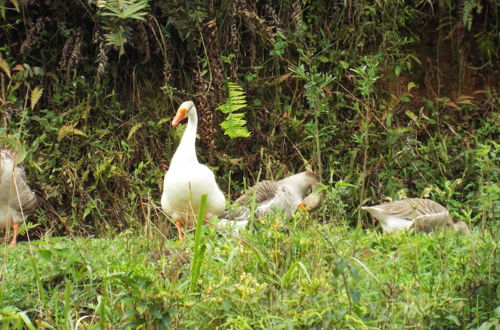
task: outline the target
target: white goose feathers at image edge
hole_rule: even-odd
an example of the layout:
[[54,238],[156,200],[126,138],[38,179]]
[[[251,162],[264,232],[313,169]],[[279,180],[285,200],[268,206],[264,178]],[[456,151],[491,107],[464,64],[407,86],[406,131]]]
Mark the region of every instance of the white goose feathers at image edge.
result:
[[0,149],[0,228],[13,227],[13,239],[10,245],[16,245],[17,241],[17,231],[19,224],[25,220],[26,216],[35,210],[38,204],[38,199],[35,194],[28,185],[24,168],[21,164],[15,164],[15,153],[8,149]]

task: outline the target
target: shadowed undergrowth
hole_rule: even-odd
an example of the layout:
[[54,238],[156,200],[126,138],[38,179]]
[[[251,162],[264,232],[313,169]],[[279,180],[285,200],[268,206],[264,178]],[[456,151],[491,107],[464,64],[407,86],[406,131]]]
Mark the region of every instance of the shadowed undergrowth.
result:
[[[10,1],[0,1],[0,40],[0,134],[19,141],[27,152],[25,160],[29,181],[45,201],[28,222],[30,243],[25,230],[16,249],[3,247],[0,292],[0,319],[7,328],[58,327],[65,328],[144,327],[301,328],[469,328],[498,326],[496,231],[500,197],[499,144],[499,80],[498,5],[492,0],[367,1],[283,0],[270,3],[250,0],[208,1],[70,1],[63,7],[59,1]],[[326,197],[314,219],[301,215],[286,225],[274,218],[237,238],[209,231],[198,240],[196,268],[191,265],[194,250],[192,238],[183,245],[170,240],[169,224],[159,206],[163,178],[182,131],[168,127],[178,104],[192,98],[200,111],[197,157],[215,171],[218,182],[230,201],[238,191],[260,179],[278,179],[307,168],[320,173]],[[409,234],[379,235],[359,206],[401,197],[430,197],[448,208],[453,217],[464,221],[474,230],[471,236]],[[234,96],[246,95],[245,101],[230,105],[231,85]],[[237,135],[250,137],[232,140],[221,131]],[[355,223],[362,225],[363,231],[352,230]],[[190,276],[192,266],[200,276]]]
[[[55,1],[2,1],[0,39],[6,41],[0,48],[0,134],[19,139],[27,151],[26,162],[30,182],[46,202],[34,218],[39,226],[30,233],[39,239],[46,234],[106,236],[150,222],[161,223],[165,220],[158,210],[162,179],[179,140],[179,130],[168,127],[178,105],[191,98],[196,104],[200,114],[198,158],[213,168],[221,188],[228,193],[240,190],[245,182],[283,177],[310,167],[331,187],[341,180],[350,186],[341,199],[342,207],[329,204],[328,214],[341,218],[345,212],[352,224],[368,219],[356,213],[361,205],[380,202],[383,197],[419,196],[426,194],[460,214],[472,225],[486,226],[495,213],[493,202],[500,197],[498,164],[499,80],[498,6],[491,0],[374,1],[282,0],[271,3],[249,0],[205,1],[196,0],[163,2],[143,0],[69,1],[70,5],[62,7]],[[251,137],[232,139],[228,136],[247,136]]]

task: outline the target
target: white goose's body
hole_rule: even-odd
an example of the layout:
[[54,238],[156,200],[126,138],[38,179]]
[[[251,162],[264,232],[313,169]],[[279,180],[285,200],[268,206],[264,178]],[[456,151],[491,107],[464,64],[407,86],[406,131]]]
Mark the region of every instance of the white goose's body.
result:
[[461,221],[456,221],[452,219],[447,209],[441,205],[429,199],[415,198],[409,198],[393,202],[367,207],[362,207],[362,209],[367,211],[379,221],[384,231],[391,232],[402,230],[408,230],[413,228],[417,231],[430,232],[437,230],[444,230],[449,229],[456,230],[467,235],[470,231],[465,223]]
[[[300,207],[310,211],[315,209],[321,205],[321,194],[315,191],[319,184],[319,179],[318,175],[312,172],[302,172],[278,181],[272,181],[266,180],[258,183],[249,189],[240,197],[234,203],[236,210],[226,212],[222,217],[223,218],[217,225],[218,227],[235,226],[237,230],[245,227],[251,215],[251,206],[254,201],[256,205],[253,217],[255,219],[262,218],[274,212],[283,212],[286,218],[291,218],[296,209]],[[306,197],[309,190],[310,192]]]
[[207,193],[206,217],[219,216],[224,212],[225,204],[225,199],[224,195],[217,185],[213,172],[206,166],[199,163],[196,154],[195,146],[197,125],[197,113],[193,102],[187,101],[182,104],[179,108],[172,124],[176,126],[183,118],[188,117],[188,123],[180,143],[173,157],[169,168],[165,176],[161,201],[163,211],[170,215],[178,227],[180,239],[182,239],[182,235],[180,229],[181,224],[192,225],[198,213],[199,203],[202,195]]
[[38,200],[35,194],[30,188],[27,183],[26,176],[23,166],[15,163],[15,153],[7,149],[0,149],[0,228],[4,228],[13,227],[13,236],[12,245],[16,245],[17,239],[17,232],[19,224],[23,222],[28,214],[32,212],[38,204]]

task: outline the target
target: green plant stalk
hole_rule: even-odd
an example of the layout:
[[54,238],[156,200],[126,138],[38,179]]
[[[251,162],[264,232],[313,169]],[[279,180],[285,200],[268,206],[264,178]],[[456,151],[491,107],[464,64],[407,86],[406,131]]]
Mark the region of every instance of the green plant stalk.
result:
[[358,213],[357,228],[361,228],[362,224],[361,207],[364,203],[366,188],[365,190],[366,180],[366,170],[368,159],[368,149],[369,137],[368,133],[369,129],[369,121],[370,123],[369,117],[370,111],[368,107],[366,109],[365,126],[363,134],[364,134],[363,158],[362,169],[361,185],[359,205],[358,209]]
[[69,318],[70,309],[71,303],[71,282],[70,280],[66,280],[65,284],[64,301],[64,313],[63,315],[65,324],[69,326],[70,325]]
[[46,295],[41,279],[39,270],[35,259],[32,254],[31,259],[31,261],[38,290],[39,296],[42,302],[43,306],[46,306]]
[[207,198],[207,194],[203,194],[201,197],[195,233],[193,252],[193,256],[191,268],[191,274],[190,291],[192,292],[196,289],[196,285],[198,280],[200,276],[201,266],[206,248],[204,244],[202,245],[201,239],[203,228],[203,220],[205,216]]
[[316,145],[316,151],[318,171],[319,177],[322,178],[323,172],[322,159],[321,155],[320,142],[319,123],[320,107],[320,102],[317,100],[315,108],[314,117],[314,125]]

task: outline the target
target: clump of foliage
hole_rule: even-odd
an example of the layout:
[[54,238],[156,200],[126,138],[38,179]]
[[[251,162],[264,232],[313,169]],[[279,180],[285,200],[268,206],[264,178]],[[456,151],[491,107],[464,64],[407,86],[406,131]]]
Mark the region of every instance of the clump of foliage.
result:
[[[0,287],[0,323],[12,329],[42,327],[174,327],[271,328],[294,327],[357,328],[393,326],[398,327],[414,327],[473,328],[497,322],[496,308],[495,237],[475,229],[471,236],[462,236],[452,232],[434,235],[406,233],[394,235],[382,235],[374,231],[359,232],[346,226],[313,224],[309,216],[301,213],[286,228],[278,217],[256,224],[256,232],[245,230],[239,238],[227,233],[217,233],[208,225],[198,239],[198,247],[203,247],[204,255],[199,264],[190,254],[196,250],[197,242],[191,238],[184,247],[164,240],[155,230],[150,238],[124,233],[109,239],[76,238],[72,240],[53,238],[29,244],[23,243],[3,255],[8,267],[2,269]],[[191,273],[195,264],[198,269],[194,291]]]
[[[22,141],[28,152],[26,160],[31,181],[46,201],[36,219],[42,222],[35,233],[40,237],[49,230],[57,234],[104,234],[142,225],[150,221],[161,223],[163,219],[158,206],[162,178],[178,140],[177,135],[166,127],[179,103],[192,98],[200,110],[199,157],[216,168],[220,185],[228,192],[241,187],[244,178],[256,179],[256,172],[269,179],[308,168],[315,169],[330,188],[339,180],[351,187],[343,199],[350,221],[361,224],[367,220],[358,210],[362,204],[380,201],[383,197],[419,196],[425,193],[450,207],[453,212],[473,224],[485,224],[493,212],[491,200],[498,200],[498,189],[483,187],[498,180],[495,137],[498,132],[498,68],[492,64],[498,60],[498,8],[491,2],[437,0],[415,4],[388,1],[381,3],[284,0],[279,5],[240,0],[221,4],[211,1],[169,2],[99,0],[95,2],[74,1],[63,8],[53,1],[4,2],[1,37],[5,42],[0,50],[2,133]],[[455,180],[460,179],[452,194],[443,195],[436,192]],[[232,141],[220,132],[230,135],[248,137]]]
[[246,122],[244,119],[245,113],[234,113],[237,111],[247,106],[245,93],[241,87],[234,83],[228,82],[228,97],[225,103],[218,107],[217,109],[227,115],[224,121],[220,125],[225,134],[231,138],[244,137],[249,137],[250,133],[245,126]]
[[[500,197],[498,164],[499,80],[498,6],[491,0],[370,1],[288,0],[272,3],[261,1],[186,1],[110,0],[57,2],[59,1],[0,1],[0,39],[0,135],[8,141],[19,141],[30,182],[45,202],[31,219],[37,226],[21,239],[44,238],[29,250],[8,250],[1,275],[0,316],[11,327],[166,326],[187,327],[198,324],[226,327],[382,327],[390,320],[402,327],[475,327],[499,324],[495,318],[494,245]],[[198,157],[216,170],[219,185],[229,194],[260,178],[276,178],[308,168],[321,174],[326,200],[314,219],[304,218],[286,226],[275,219],[259,225],[261,232],[238,239],[216,239],[212,231],[197,243],[198,276],[189,277],[189,252],[153,235],[155,227],[168,239],[170,232],[159,206],[163,176],[178,142],[179,132],[168,127],[178,104],[191,98],[200,110]],[[472,237],[411,235],[381,236],[369,230],[374,226],[360,210],[360,205],[405,197],[429,197],[447,206],[453,215],[476,229]],[[366,234],[348,229],[356,224],[367,230]],[[92,234],[103,239],[78,238]],[[59,240],[50,236],[75,237]]]

